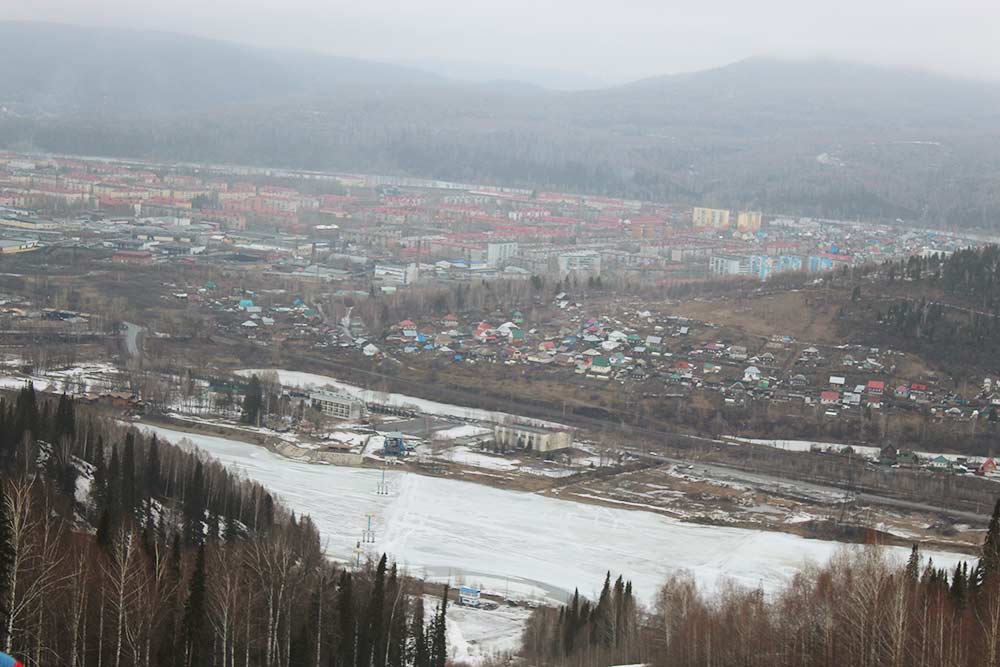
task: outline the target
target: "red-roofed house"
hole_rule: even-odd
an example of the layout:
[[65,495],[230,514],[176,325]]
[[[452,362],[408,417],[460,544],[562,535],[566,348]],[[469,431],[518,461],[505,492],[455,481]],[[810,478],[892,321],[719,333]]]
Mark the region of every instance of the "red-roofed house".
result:
[[820,395],[820,403],[823,405],[837,405],[840,401],[840,393],[836,391],[829,390],[827,391],[822,391]]
[[874,396],[882,396],[884,392],[885,386],[885,381],[871,380],[867,384],[866,388],[867,394]]

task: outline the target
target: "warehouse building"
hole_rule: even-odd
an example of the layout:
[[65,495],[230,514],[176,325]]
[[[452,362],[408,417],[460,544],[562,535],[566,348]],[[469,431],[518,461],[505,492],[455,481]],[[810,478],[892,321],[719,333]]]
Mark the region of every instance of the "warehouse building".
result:
[[533,451],[542,453],[566,449],[572,446],[573,441],[572,434],[569,430],[561,429],[549,429],[518,424],[495,424],[494,429],[494,438],[497,448],[502,451],[522,450]]

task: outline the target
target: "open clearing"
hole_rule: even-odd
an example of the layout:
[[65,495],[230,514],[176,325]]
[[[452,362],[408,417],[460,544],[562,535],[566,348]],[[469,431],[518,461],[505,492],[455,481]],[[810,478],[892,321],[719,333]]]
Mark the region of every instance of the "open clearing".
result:
[[[343,561],[353,560],[370,514],[377,538],[361,556],[388,552],[411,572],[429,579],[465,583],[504,595],[563,601],[576,586],[587,595],[597,591],[609,566],[633,581],[640,600],[650,604],[657,588],[673,570],[690,569],[701,585],[711,590],[726,578],[772,592],[807,562],[824,562],[843,545],[781,533],[685,523],[651,512],[620,509],[391,470],[385,472],[389,495],[377,494],[382,471],[311,464],[289,460],[247,443],[142,425],[173,443],[186,438],[203,450],[272,490],[297,512],[310,515],[318,525],[330,556]],[[936,565],[948,567],[969,556],[953,553],[932,552]],[[894,547],[891,551],[903,559],[908,550]]]
[[685,301],[671,309],[674,314],[696,320],[712,322],[718,325],[739,328],[750,334],[766,337],[776,334],[787,335],[799,340],[836,345],[842,341],[837,335],[835,320],[838,305],[834,303],[816,303],[817,295],[810,292],[793,291],[779,294],[739,300],[723,299]]

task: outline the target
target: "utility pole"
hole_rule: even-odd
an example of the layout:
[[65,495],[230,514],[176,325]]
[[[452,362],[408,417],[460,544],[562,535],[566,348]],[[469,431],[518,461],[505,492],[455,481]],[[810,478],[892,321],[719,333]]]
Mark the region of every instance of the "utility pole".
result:
[[380,480],[377,485],[377,489],[376,491],[377,495],[388,496],[389,494],[389,488],[385,476],[385,468],[382,468]]
[[367,519],[367,527],[362,532],[362,543],[371,544],[375,543],[376,539],[375,531],[373,527],[372,520],[374,515],[370,513],[366,515]]

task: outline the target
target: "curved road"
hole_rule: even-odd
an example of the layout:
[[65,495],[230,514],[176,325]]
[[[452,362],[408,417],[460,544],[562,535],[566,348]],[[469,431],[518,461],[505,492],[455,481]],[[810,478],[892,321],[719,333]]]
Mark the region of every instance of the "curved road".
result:
[[138,359],[141,357],[141,347],[139,337],[144,333],[145,328],[139,325],[129,322],[123,322],[123,331],[126,350],[131,357]]

